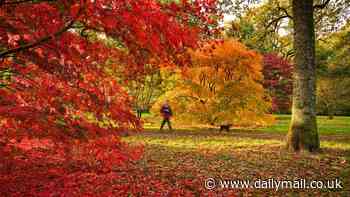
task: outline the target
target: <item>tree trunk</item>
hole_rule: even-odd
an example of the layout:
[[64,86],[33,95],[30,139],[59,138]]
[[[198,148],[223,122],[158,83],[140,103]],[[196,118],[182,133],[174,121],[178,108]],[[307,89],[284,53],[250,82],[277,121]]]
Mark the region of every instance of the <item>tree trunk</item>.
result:
[[292,5],[293,9],[294,29],[294,38],[295,60],[293,91],[292,119],[287,138],[287,148],[292,151],[306,150],[310,152],[313,152],[318,150],[320,146],[316,118],[316,92],[315,94],[316,86],[315,50],[315,35],[313,13],[313,0],[293,0]]
[[328,119],[332,120],[334,115],[333,109],[331,105],[327,105],[326,107],[327,111]]

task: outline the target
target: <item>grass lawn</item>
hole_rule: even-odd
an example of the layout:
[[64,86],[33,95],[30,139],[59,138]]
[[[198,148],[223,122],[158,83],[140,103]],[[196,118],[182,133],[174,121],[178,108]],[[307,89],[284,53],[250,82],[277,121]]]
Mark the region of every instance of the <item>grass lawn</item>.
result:
[[[291,153],[284,150],[284,139],[289,123],[289,116],[279,115],[276,125],[266,128],[251,130],[233,130],[228,133],[210,129],[180,129],[173,131],[154,129],[150,127],[143,132],[133,133],[127,137],[123,137],[123,141],[135,145],[143,144],[145,151],[143,158],[138,165],[151,175],[159,178],[169,186],[169,190],[179,188],[190,196],[350,196],[350,117],[336,117],[332,120],[328,120],[327,117],[320,117],[318,121],[321,140],[322,152],[317,154],[301,153]],[[249,180],[250,184],[260,180],[285,180],[306,179],[308,184],[312,180],[323,181],[339,179],[342,183],[343,189],[295,189],[287,188],[260,189],[252,188],[238,189],[226,188],[218,183],[223,179],[236,180]],[[217,184],[215,189],[209,190],[205,188],[204,183],[207,178],[214,178]]]
[[[330,134],[334,135],[343,134],[349,134],[350,136],[350,116],[346,117],[347,116],[335,116],[334,119],[330,119],[326,116],[318,116],[317,119],[318,126],[319,132],[322,135],[326,135]],[[276,124],[273,125],[269,127],[258,129],[259,130],[268,132],[281,133],[287,133],[290,122],[290,115],[276,115],[276,120],[277,120]]]

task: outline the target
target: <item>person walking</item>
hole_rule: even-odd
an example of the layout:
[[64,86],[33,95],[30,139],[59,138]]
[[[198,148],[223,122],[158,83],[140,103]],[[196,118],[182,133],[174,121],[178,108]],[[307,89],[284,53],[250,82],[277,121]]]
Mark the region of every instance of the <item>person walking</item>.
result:
[[163,117],[163,120],[161,124],[160,130],[162,130],[165,124],[167,123],[170,130],[172,130],[170,119],[171,118],[173,114],[172,115],[172,111],[169,104],[168,105],[168,101],[165,101],[161,108],[160,112]]

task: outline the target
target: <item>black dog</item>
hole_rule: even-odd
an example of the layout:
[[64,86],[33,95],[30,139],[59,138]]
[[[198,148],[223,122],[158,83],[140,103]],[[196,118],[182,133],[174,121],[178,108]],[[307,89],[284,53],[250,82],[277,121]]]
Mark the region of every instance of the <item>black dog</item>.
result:
[[228,132],[229,132],[229,130],[232,125],[233,124],[223,124],[225,125],[220,125],[220,131],[225,130]]

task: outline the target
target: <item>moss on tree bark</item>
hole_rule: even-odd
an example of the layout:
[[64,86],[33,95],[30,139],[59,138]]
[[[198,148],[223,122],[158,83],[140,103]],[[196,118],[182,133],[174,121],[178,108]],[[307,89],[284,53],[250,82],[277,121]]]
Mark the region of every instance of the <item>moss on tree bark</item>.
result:
[[294,30],[295,65],[294,71],[293,94],[292,119],[287,138],[287,148],[292,151],[306,150],[310,152],[313,152],[318,150],[320,146],[319,138],[317,129],[316,114],[316,78],[315,55],[315,35],[313,13],[313,0],[293,0],[292,3],[293,10]]

